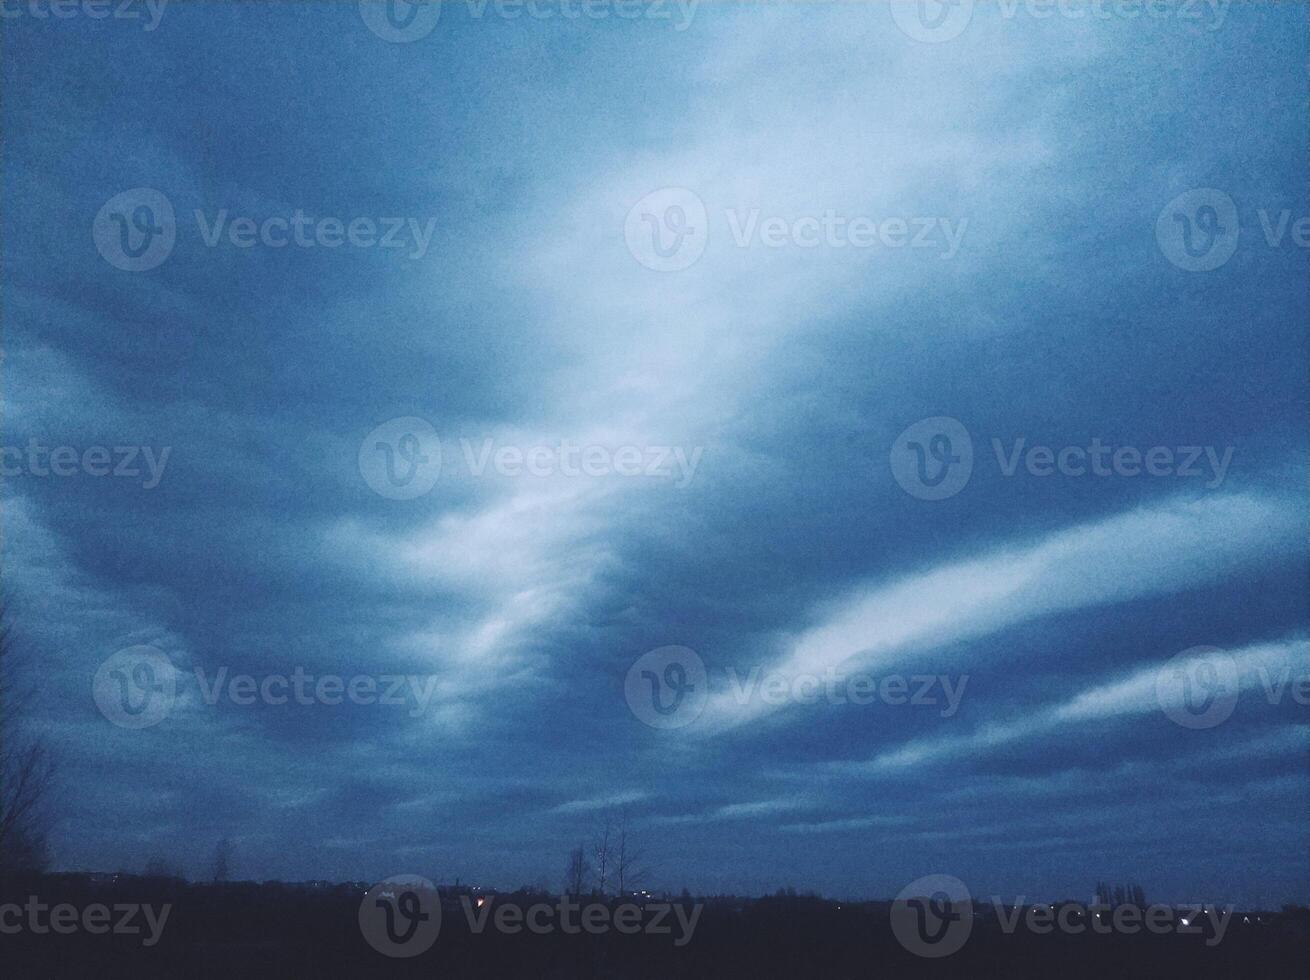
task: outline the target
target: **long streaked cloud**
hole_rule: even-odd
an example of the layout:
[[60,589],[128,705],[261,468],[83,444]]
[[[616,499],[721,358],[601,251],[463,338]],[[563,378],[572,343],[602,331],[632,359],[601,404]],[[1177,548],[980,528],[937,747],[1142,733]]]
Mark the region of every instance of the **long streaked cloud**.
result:
[[[1021,717],[992,722],[967,735],[926,738],[884,752],[866,763],[843,764],[840,768],[850,773],[876,774],[921,767],[961,756],[975,758],[997,748],[1017,742],[1057,734],[1060,730],[1112,718],[1186,709],[1187,687],[1163,675],[1167,664],[1162,660],[1119,679],[1090,687],[1063,702],[1025,711]],[[1303,637],[1294,640],[1256,645],[1229,652],[1234,672],[1232,678],[1219,678],[1231,695],[1260,690],[1269,694],[1280,681],[1284,684],[1303,676],[1310,661],[1310,646]]]
[[[1298,516],[1291,501],[1248,494],[1173,501],[1060,531],[1034,543],[1000,548],[981,558],[955,562],[869,589],[837,605],[824,623],[801,634],[786,657],[769,670],[785,679],[874,667],[885,669],[904,661],[925,644],[942,645],[966,638],[976,638],[1013,624],[1069,610],[1178,591],[1293,550]],[[746,702],[725,691],[711,700],[701,722],[709,730],[731,728],[770,712],[772,706],[758,699]]]

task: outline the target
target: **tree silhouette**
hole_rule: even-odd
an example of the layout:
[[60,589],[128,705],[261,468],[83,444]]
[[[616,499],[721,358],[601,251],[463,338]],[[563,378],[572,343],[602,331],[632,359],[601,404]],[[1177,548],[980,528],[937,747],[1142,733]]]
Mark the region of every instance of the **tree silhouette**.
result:
[[641,863],[643,854],[630,837],[628,827],[628,813],[626,809],[620,815],[618,828],[615,861],[615,873],[617,893],[621,897],[629,890],[634,888],[642,882],[648,873]]
[[592,853],[596,875],[596,881],[597,891],[602,895],[606,894],[611,862],[611,838],[613,834],[613,815],[607,812],[604,817],[602,827],[595,839],[592,846]]
[[211,881],[218,883],[228,881],[229,867],[232,850],[230,839],[224,837],[217,843],[211,865]]
[[590,872],[590,868],[583,845],[571,850],[565,878],[565,891],[567,895],[578,897],[583,893]]
[[21,692],[15,689],[12,640],[3,593],[0,591],[0,873],[44,868],[46,852],[46,807],[53,777],[53,763],[43,740],[22,732],[19,722],[20,713],[30,698],[30,692]]

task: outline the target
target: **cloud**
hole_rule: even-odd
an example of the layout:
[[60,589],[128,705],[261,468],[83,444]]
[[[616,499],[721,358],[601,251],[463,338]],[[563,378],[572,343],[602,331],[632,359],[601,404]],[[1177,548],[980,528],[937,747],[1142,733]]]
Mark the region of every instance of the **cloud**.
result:
[[[788,679],[835,670],[842,676],[858,669],[887,669],[912,659],[917,648],[987,635],[1013,624],[1074,609],[1183,590],[1263,560],[1272,552],[1289,551],[1298,518],[1289,502],[1252,496],[1226,496],[1172,501],[1057,532],[1033,543],[994,549],[983,557],[955,562],[866,589],[836,604],[823,623],[800,634],[787,656],[770,670]],[[768,712],[771,706],[758,698],[745,703],[726,691],[712,699],[702,721],[707,729],[734,727]]]
[[[1162,680],[1163,662],[1142,668],[1121,679],[1094,686],[1057,705],[1028,710],[1017,719],[990,723],[969,735],[921,740],[883,753],[868,762],[842,767],[848,771],[868,774],[890,772],[939,762],[963,755],[974,759],[993,749],[1015,742],[1056,734],[1059,730],[1117,717],[1182,709],[1186,686]],[[1310,654],[1310,645],[1303,639],[1247,647],[1230,653],[1236,674],[1229,686],[1232,694],[1263,689],[1281,675],[1285,679],[1304,669]]]
[[641,791],[627,791],[606,796],[569,801],[558,806],[549,811],[552,814],[571,814],[619,808],[648,799],[648,795]]

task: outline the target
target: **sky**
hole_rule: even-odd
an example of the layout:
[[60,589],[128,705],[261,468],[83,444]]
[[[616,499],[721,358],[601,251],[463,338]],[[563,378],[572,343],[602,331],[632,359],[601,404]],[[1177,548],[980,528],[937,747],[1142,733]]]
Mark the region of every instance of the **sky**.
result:
[[1089,898],[1096,881],[1138,881],[1151,901],[1310,902],[1307,681],[1306,9],[1302,4],[1060,4],[710,3],[391,6],[342,2],[66,6],[6,0],[3,11],[3,578],[16,639],[34,689],[23,719],[60,760],[49,852],[58,869],[138,870],[153,860],[203,878],[218,839],[231,839],[233,877],[370,881],[405,873],[505,887],[561,884],[569,850],[624,812],[652,888],[752,895],[790,886],[836,897],[889,898],[919,875],[951,874],[979,895]]

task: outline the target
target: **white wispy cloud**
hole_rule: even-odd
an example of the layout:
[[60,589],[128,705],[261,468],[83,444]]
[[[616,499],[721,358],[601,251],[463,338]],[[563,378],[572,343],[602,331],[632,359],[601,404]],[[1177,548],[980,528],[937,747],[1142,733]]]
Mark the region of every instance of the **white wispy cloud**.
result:
[[581,813],[616,808],[648,799],[648,794],[643,791],[634,790],[598,797],[570,801],[553,808],[548,812],[556,815]]
[[[868,762],[841,765],[846,772],[883,773],[911,768],[962,756],[971,756],[1000,746],[1054,733],[1085,722],[1183,708],[1186,688],[1169,678],[1167,660],[1143,666],[1122,678],[1088,688],[1063,702],[1026,711],[1020,716],[990,723],[966,735],[921,739],[882,753]],[[1310,649],[1304,637],[1280,642],[1259,644],[1226,653],[1235,668],[1233,693],[1267,691],[1278,677],[1304,676]]]
[[[873,666],[885,669],[909,658],[918,647],[978,637],[1043,615],[1183,590],[1231,573],[1294,547],[1297,511],[1288,500],[1252,495],[1228,495],[1185,500],[1135,510],[1051,534],[1036,542],[997,549],[981,558],[959,561],[864,589],[835,606],[826,621],[799,636],[788,654],[768,670],[787,679],[834,670],[838,676]],[[711,700],[700,724],[707,732],[731,728],[777,709],[758,698],[744,704],[730,692],[718,692]]]

